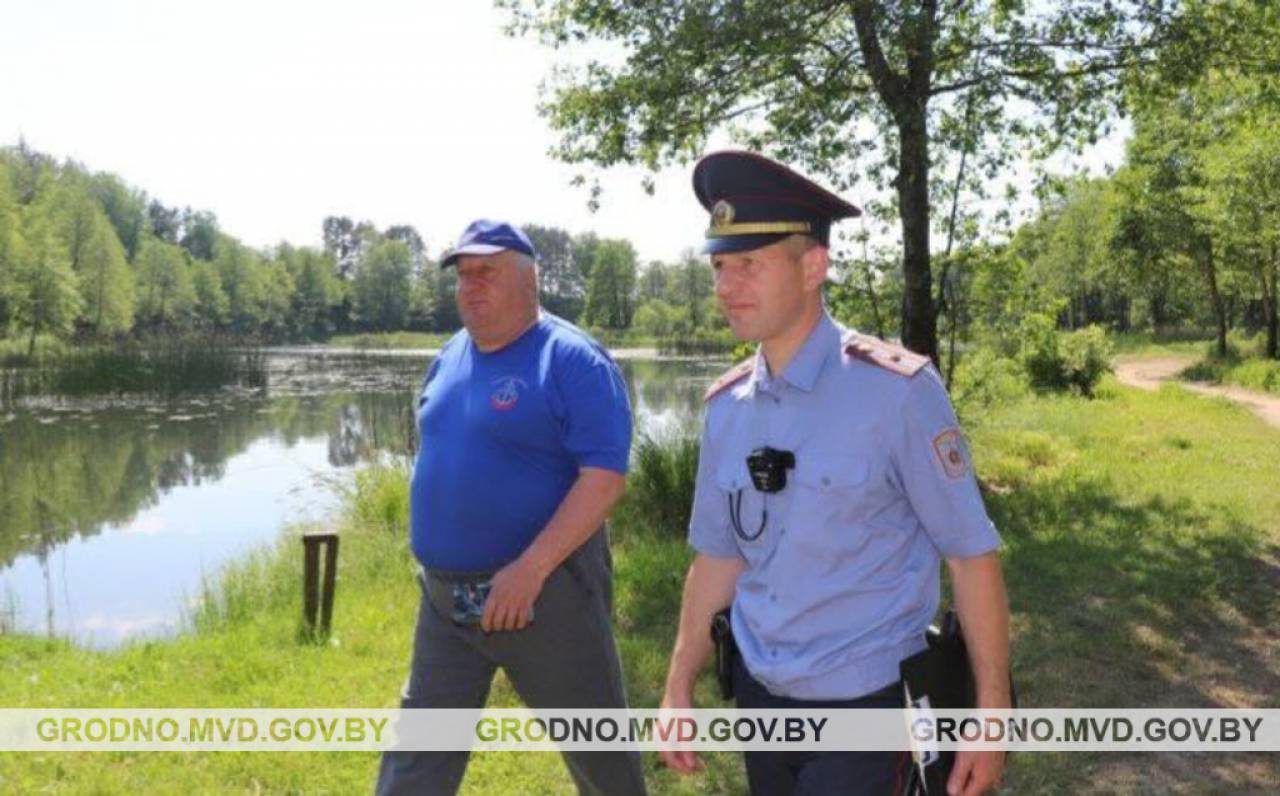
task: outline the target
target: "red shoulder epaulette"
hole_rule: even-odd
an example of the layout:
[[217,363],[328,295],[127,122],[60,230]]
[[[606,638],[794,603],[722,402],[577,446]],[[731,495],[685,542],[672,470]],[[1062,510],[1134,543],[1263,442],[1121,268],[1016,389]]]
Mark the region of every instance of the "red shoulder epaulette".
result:
[[929,357],[914,352],[900,345],[887,342],[873,336],[853,332],[849,332],[842,342],[846,354],[900,375],[910,377],[927,365],[930,361]]
[[704,395],[704,402],[709,401],[722,391],[728,388],[752,372],[754,365],[754,356],[737,364],[723,374],[714,382],[710,385]]

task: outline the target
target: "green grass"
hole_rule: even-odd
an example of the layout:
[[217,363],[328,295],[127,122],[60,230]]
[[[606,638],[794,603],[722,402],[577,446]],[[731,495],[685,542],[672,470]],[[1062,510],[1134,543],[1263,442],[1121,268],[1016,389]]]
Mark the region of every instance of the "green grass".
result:
[[0,398],[9,399],[32,395],[57,395],[64,396],[140,394],[170,396],[206,391],[228,386],[261,387],[266,381],[265,359],[259,350],[235,346],[231,341],[208,338],[176,338],[168,341],[157,338],[145,344],[132,341],[117,345],[106,344],[88,345],[47,357],[34,365],[0,370]]
[[69,344],[52,335],[42,334],[37,336],[35,348],[32,356],[28,357],[29,345],[29,338],[22,336],[11,338],[0,337],[0,367],[39,365],[55,361],[66,355],[72,349]]
[[425,349],[439,349],[452,337],[454,333],[434,333],[399,331],[397,332],[367,333],[346,335],[337,335],[327,340],[326,345],[351,348],[380,350]]
[[[1002,533],[1013,615],[1015,673],[1023,704],[1035,707],[1273,705],[1280,686],[1275,639],[1280,638],[1280,435],[1237,406],[1167,387],[1153,394],[1121,388],[1108,377],[1097,397],[1031,396],[975,414],[970,439],[991,514]],[[347,500],[333,636],[327,645],[300,641],[300,545],[295,536],[231,569],[207,593],[186,636],[101,654],[31,637],[0,636],[0,704],[15,707],[394,707],[407,664],[417,594],[405,538],[405,472],[367,470]],[[377,763],[373,754],[102,754],[0,755],[0,791],[74,793],[261,792],[368,793]],[[617,628],[631,704],[651,708],[659,699],[689,551],[676,531],[651,525],[652,508],[633,505],[618,514],[614,535]],[[1026,754],[1013,756],[1004,793],[1043,793],[1143,791],[1216,792],[1280,788],[1280,765],[1271,757],[1240,766],[1241,756],[1147,757],[1114,753]],[[488,754],[473,757],[464,785],[465,793],[571,793],[568,776],[557,754]],[[742,793],[741,761],[725,754],[712,756],[702,778],[676,778],[646,754],[646,772],[653,793]],[[490,704],[512,706],[516,697],[500,677]],[[698,704],[719,706],[705,677]],[[684,457],[653,455],[664,470]],[[630,500],[648,500],[642,488]]]
[[1175,330],[1159,334],[1148,332],[1135,332],[1120,334],[1113,333],[1108,335],[1115,354],[1126,356],[1168,356],[1194,354],[1202,354],[1206,345],[1212,343],[1214,336],[1212,330]]
[[1226,356],[1219,356],[1212,343],[1204,345],[1197,353],[1201,357],[1181,372],[1180,376],[1184,379],[1236,386],[1259,391],[1280,393],[1280,360],[1268,359],[1265,355],[1265,341],[1261,333],[1250,337],[1234,330],[1228,337],[1228,347]]
[[1280,393],[1280,361],[1253,357],[1245,358],[1229,353],[1228,357],[1222,358],[1211,355],[1206,356],[1181,372],[1180,376],[1184,379],[1236,386],[1263,392]]
[[699,452],[699,440],[691,434],[673,433],[670,437],[656,439],[643,433],[634,442],[633,461],[628,478],[627,491],[614,516],[614,523],[627,529],[647,529],[671,539],[683,540],[690,518]]

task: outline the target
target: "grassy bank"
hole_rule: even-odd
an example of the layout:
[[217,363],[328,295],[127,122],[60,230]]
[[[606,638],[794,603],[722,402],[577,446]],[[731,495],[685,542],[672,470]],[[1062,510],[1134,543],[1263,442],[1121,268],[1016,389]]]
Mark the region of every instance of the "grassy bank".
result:
[[1211,330],[1172,330],[1160,333],[1144,332],[1133,332],[1121,334],[1111,333],[1108,336],[1115,354],[1123,356],[1173,356],[1193,354],[1200,355],[1212,342],[1215,336]]
[[327,341],[326,345],[337,347],[373,350],[402,350],[439,349],[452,337],[452,333],[433,333],[400,331],[398,332],[366,333],[334,336]]
[[1260,334],[1250,338],[1234,334],[1230,337],[1226,356],[1219,356],[1212,346],[1203,347],[1197,352],[1203,356],[1180,374],[1185,379],[1237,386],[1258,391],[1280,393],[1280,360],[1266,358],[1264,340]]
[[0,368],[0,401],[39,395],[75,396],[94,395],[142,395],[173,396],[234,386],[253,388],[266,384],[265,359],[259,350],[242,346],[231,340],[215,338],[177,338],[166,340],[157,338],[144,343],[131,341],[119,344],[98,344],[56,351],[20,367]]
[[[1109,379],[1096,399],[1033,396],[977,414],[969,435],[993,517],[1003,534],[1013,613],[1015,672],[1024,704],[1038,707],[1273,706],[1280,689],[1280,493],[1280,436],[1239,408],[1169,388],[1150,394],[1119,388]],[[365,473],[342,518],[343,538],[333,640],[323,646],[298,641],[300,545],[294,537],[237,566],[211,588],[186,637],[101,654],[29,637],[0,636],[0,704],[11,707],[394,707],[407,662],[417,593],[405,538],[405,473],[380,469]],[[0,790],[7,792],[369,792],[377,760],[369,754],[155,754],[14,754],[0,757]],[[615,527],[617,625],[631,703],[649,708],[658,700],[688,555],[674,514],[648,504],[686,480],[689,451],[651,451]],[[1220,755],[1144,756],[1076,753],[1016,755],[1007,779],[1009,793],[1230,792],[1280,789],[1280,764],[1271,758]],[[463,788],[466,793],[565,793],[570,783],[558,755],[491,754],[474,757]],[[704,777],[677,780],[648,755],[644,764],[654,793],[741,793],[741,765],[733,755],[714,756]],[[515,704],[511,689],[501,679],[491,698],[496,705]],[[718,705],[704,680],[700,704]]]

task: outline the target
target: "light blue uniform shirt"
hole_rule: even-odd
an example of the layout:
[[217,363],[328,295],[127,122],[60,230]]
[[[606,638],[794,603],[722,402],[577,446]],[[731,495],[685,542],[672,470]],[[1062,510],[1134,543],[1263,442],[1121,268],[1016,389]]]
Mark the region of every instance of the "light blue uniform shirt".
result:
[[[752,372],[708,401],[689,537],[696,551],[715,557],[744,559],[748,565],[738,579],[732,611],[733,631],[748,671],[774,694],[799,699],[849,699],[873,692],[899,679],[899,661],[925,648],[923,634],[938,608],[940,559],[972,557],[997,549],[1000,541],[983,504],[946,390],[932,365],[906,377],[844,352],[843,331],[826,313],[781,375],[770,377],[762,355],[757,354]],[[752,450],[764,446],[794,452],[796,463],[782,492],[767,495],[754,489],[745,461]],[[740,494],[740,531],[760,537],[748,541],[734,530],[729,505]]]

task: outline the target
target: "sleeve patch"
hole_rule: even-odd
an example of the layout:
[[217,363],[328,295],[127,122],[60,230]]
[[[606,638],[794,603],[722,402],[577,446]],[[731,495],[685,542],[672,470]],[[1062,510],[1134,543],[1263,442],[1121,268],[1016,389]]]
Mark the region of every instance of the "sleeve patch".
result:
[[958,429],[952,428],[939,433],[933,440],[933,449],[947,477],[953,479],[959,479],[968,475],[971,469],[967,449],[963,439]]

